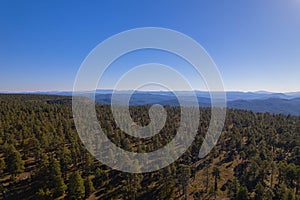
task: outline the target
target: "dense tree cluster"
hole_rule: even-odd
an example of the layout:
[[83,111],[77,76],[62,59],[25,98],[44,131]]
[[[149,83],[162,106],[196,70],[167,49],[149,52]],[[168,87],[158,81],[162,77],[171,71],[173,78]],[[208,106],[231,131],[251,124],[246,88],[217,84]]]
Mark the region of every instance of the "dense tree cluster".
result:
[[[228,110],[225,126],[217,145],[208,156],[203,159],[198,159],[198,152],[203,141],[210,122],[210,108],[200,108],[200,123],[197,136],[188,150],[177,161],[162,169],[151,173],[135,174],[124,173],[110,169],[99,162],[86,150],[78,136],[74,124],[70,97],[66,97],[46,95],[0,95],[0,199],[63,199],[82,199],[96,197],[100,199],[253,199],[300,199],[300,118],[288,115],[275,115],[267,113],[254,113],[250,111],[234,110]],[[162,130],[151,138],[139,139],[130,136],[120,130],[114,121],[110,107],[106,105],[96,105],[99,122],[110,140],[120,147],[129,151],[140,152],[149,152],[160,148],[172,140],[177,132],[180,122],[180,107],[164,106],[168,114],[166,123]],[[150,122],[149,113],[150,106],[142,106],[130,107],[131,116],[138,125],[146,125]],[[112,160],[116,155],[109,154]],[[90,141],[95,143],[97,149],[97,141]],[[189,131],[191,127],[184,127]]]

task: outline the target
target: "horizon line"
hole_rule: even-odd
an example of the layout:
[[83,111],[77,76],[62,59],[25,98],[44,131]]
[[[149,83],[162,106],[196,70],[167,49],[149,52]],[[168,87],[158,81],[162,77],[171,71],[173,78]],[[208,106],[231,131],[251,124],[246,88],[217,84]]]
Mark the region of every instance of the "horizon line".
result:
[[[247,91],[239,90],[232,90],[216,91],[200,90],[196,89],[194,90],[174,90],[172,91],[179,92],[223,92],[227,92],[225,93],[232,92],[251,93],[284,93],[282,94],[289,93],[300,93],[300,91],[278,91],[258,90]],[[16,94],[35,93],[54,93],[73,92],[71,93],[75,92],[72,90],[46,90],[26,91],[9,91],[5,90],[7,91],[0,91],[0,94]],[[126,89],[122,90],[106,89],[97,89],[95,90],[87,90],[75,91],[76,92],[83,92],[102,91],[110,91],[125,92],[129,91],[148,92],[173,92],[169,90],[138,90]]]

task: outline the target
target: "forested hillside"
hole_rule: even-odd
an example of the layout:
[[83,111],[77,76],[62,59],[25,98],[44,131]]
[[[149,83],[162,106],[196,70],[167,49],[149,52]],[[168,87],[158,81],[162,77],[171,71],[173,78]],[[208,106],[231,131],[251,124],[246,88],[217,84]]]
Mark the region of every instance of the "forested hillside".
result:
[[[201,118],[197,136],[194,142],[186,153],[174,163],[165,168],[155,172],[139,174],[126,173],[113,170],[97,161],[86,151],[77,134],[74,123],[72,112],[71,97],[48,95],[16,95],[2,94],[0,100],[0,199],[131,199],[256,199],[262,199],[287,200],[300,199],[300,117],[278,114],[261,113],[239,110],[228,110],[224,128],[217,145],[205,159],[198,159],[198,153],[209,124],[210,108],[200,108]],[[146,152],[155,150],[168,143],[176,133],[180,119],[180,108],[175,106],[164,106],[168,114],[167,122],[161,132],[150,139],[137,140],[122,132],[116,125],[113,119],[109,105],[96,105],[99,122],[104,131],[113,142],[124,149],[137,152]],[[131,115],[135,122],[141,125],[149,124],[149,117],[148,113],[150,106],[130,106]]]

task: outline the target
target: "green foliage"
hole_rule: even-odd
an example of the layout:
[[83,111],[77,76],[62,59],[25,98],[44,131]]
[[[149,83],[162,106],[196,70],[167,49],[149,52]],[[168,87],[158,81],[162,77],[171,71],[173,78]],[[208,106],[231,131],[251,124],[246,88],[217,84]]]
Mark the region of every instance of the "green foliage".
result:
[[255,196],[254,198],[255,200],[259,200],[263,199],[265,189],[261,183],[260,182],[256,185],[255,190]]
[[0,161],[0,177],[3,172],[6,166],[5,162],[3,158],[1,158]]
[[44,189],[41,188],[36,194],[36,197],[40,200],[49,200],[53,199],[52,194],[50,190],[48,188]]
[[67,193],[68,199],[73,200],[82,200],[85,196],[85,190],[84,181],[78,171],[72,173],[70,177],[68,189]]
[[289,186],[287,187],[294,188],[295,186],[295,182],[297,178],[297,172],[299,167],[298,167],[294,164],[293,163],[288,165],[287,165],[285,169],[284,170],[284,180],[285,180],[287,185]]
[[276,184],[274,188],[274,200],[282,200],[284,198],[287,188],[287,186],[283,183],[279,184]]
[[285,194],[283,198],[283,200],[295,200],[295,195],[293,190],[289,189],[288,189]]
[[85,196],[87,197],[92,193],[95,191],[95,190],[91,177],[87,177],[84,183],[85,189]]
[[[224,128],[218,143],[207,157],[199,160],[198,156],[199,150],[208,128],[210,121],[210,108],[200,108],[201,120],[195,140],[185,154],[170,166],[155,172],[131,175],[113,170],[96,161],[87,151],[79,138],[74,124],[70,97],[65,97],[46,95],[0,95],[0,173],[0,184],[8,199],[33,199],[37,198],[42,199],[57,198],[61,199],[65,197],[66,183],[68,183],[68,198],[70,193],[76,193],[72,188],[81,188],[76,192],[80,195],[72,198],[84,198],[83,190],[86,197],[95,190],[98,199],[167,199],[190,198],[191,194],[197,199],[207,197],[218,199],[245,199],[250,198],[279,200],[292,198],[299,199],[300,181],[299,153],[300,149],[300,117],[262,113],[256,113],[239,110],[228,110]],[[109,105],[96,105],[97,116],[100,124],[107,137],[119,147],[129,151],[138,152],[149,152],[154,151],[162,147],[174,138],[180,122],[180,107],[164,106],[168,114],[165,126],[161,131],[153,137],[140,140],[127,134],[120,130],[114,121]],[[149,113],[150,106],[130,106],[130,112],[133,119],[137,124],[145,126],[150,122]],[[96,150],[101,148],[97,140],[91,139],[88,141],[94,145]],[[109,159],[118,159],[118,155],[108,151]],[[4,179],[10,175],[17,180],[9,182]],[[203,174],[203,180],[195,179],[197,173]],[[190,126],[185,125],[184,130],[192,131]],[[77,175],[85,177],[85,182],[81,179]],[[26,173],[16,176],[24,171],[26,165]],[[234,172],[229,176],[225,171]],[[87,126],[86,131],[92,131]],[[208,195],[215,194],[215,197]]]
[[106,181],[108,178],[107,172],[106,174],[101,168],[97,168],[95,171],[95,174],[94,185],[98,186],[102,185],[102,183]]
[[248,195],[248,191],[247,187],[243,186],[242,186],[238,189],[237,194],[235,199],[238,200],[245,200],[249,199]]
[[55,158],[51,157],[49,163],[49,187],[52,188],[53,188],[53,195],[56,197],[63,195],[67,188],[66,184],[65,186],[64,180],[62,176],[60,165],[59,163]]
[[10,145],[6,150],[5,159],[6,157],[5,164],[6,162],[8,172],[14,177],[15,176],[18,174],[23,172],[24,170],[24,161],[22,160],[20,152],[18,150],[17,151],[13,145]]

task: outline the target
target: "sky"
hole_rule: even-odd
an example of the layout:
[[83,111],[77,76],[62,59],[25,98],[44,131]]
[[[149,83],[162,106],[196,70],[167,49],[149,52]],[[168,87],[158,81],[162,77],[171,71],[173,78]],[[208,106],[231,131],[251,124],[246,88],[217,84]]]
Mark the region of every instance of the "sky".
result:
[[[45,1],[29,1],[0,0],[0,91],[14,92],[19,91],[43,91],[72,90],[75,78],[80,66],[90,51],[107,38],[126,30],[141,27],[161,27],[175,30],[185,34],[192,38],[202,45],[214,61],[222,77],[225,89],[229,91],[254,91],[263,90],[275,92],[281,92],[300,91],[300,0],[253,0],[249,1],[231,0],[226,1],[208,0],[197,0],[185,1],[181,0],[159,1],[129,1],[70,1],[57,0]],[[99,88],[106,89],[112,88],[120,76],[128,70],[138,64],[153,62],[164,63],[168,64],[186,76],[198,90],[206,90],[205,85],[202,79],[196,76],[190,66],[183,61],[167,53],[153,50],[129,53],[126,58],[120,58],[107,70],[99,84]],[[142,74],[140,78],[144,76],[156,76],[154,71],[153,74]],[[130,89],[130,85],[124,85],[123,89]],[[186,90],[179,85],[178,90]]]

